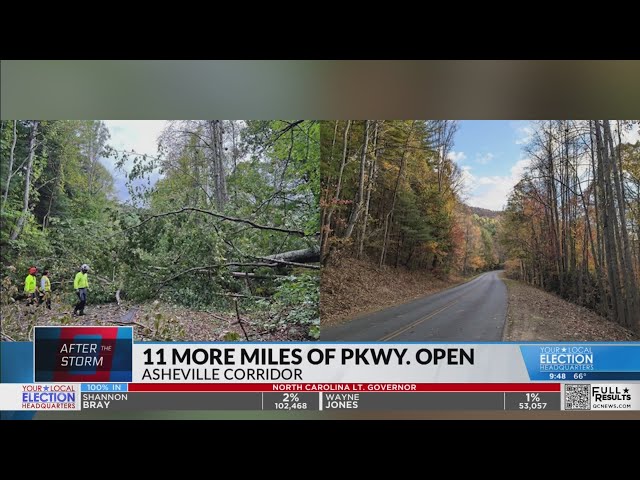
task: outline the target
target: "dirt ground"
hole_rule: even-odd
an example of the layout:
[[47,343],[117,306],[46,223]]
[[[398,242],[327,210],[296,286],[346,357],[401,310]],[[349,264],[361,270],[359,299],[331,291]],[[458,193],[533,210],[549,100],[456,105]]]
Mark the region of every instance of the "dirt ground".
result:
[[369,261],[346,258],[339,258],[331,265],[322,269],[321,282],[320,313],[321,326],[326,326],[339,324],[355,316],[375,311],[412,300],[456,285],[468,280],[461,277],[451,277],[447,279],[441,279],[424,272],[409,271],[405,268],[386,267],[381,269]]
[[607,320],[599,315],[587,309],[564,300],[555,295],[526,284],[504,278],[508,291],[508,304],[507,323],[505,327],[503,340],[508,341],[627,341],[640,339],[637,335],[615,323]]
[[[156,301],[142,304],[106,304],[88,305],[84,316],[71,316],[72,307],[54,301],[52,310],[48,310],[43,306],[31,307],[18,303],[2,308],[2,331],[3,340],[23,341],[31,340],[31,330],[34,325],[63,325],[67,326],[78,325],[89,326],[130,325],[134,326],[134,340],[174,341],[234,341],[247,339],[235,315],[224,313],[215,313],[193,310]],[[256,320],[241,314],[242,323],[251,341],[278,341],[295,339],[298,332],[276,330],[265,332]]]

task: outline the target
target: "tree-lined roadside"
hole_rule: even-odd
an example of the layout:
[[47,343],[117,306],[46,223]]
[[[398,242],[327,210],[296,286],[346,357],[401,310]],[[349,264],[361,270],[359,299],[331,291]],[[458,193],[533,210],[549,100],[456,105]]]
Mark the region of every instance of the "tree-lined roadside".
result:
[[[322,288],[323,304],[322,325],[348,317],[368,307],[359,307],[365,297],[370,309],[404,301],[457,283],[475,274],[496,268],[504,261],[501,246],[497,240],[499,213],[467,206],[464,202],[463,173],[451,155],[458,123],[454,121],[400,121],[367,120],[363,121],[323,121],[321,128],[321,259],[327,279]],[[349,287],[338,286],[334,280],[340,278],[351,282],[357,268],[379,278],[370,280],[373,286],[353,284]],[[386,278],[387,285],[375,288],[382,278]],[[345,302],[346,289],[354,300]]]
[[[640,121],[537,121],[527,124],[528,138],[518,140],[523,146],[519,164],[527,166],[510,194],[504,212],[493,212],[465,205],[465,177],[452,152],[460,122],[451,121],[395,121],[369,120],[322,122],[321,261],[329,277],[322,295],[328,307],[327,325],[339,318],[348,318],[358,310],[332,278],[350,280],[359,261],[376,267],[388,285],[363,296],[357,283],[349,290],[354,299],[368,296],[375,307],[386,303],[374,297],[407,299],[411,296],[403,290],[415,280],[428,275],[443,281],[504,266],[507,276],[536,286],[586,308],[626,329],[640,333],[640,142],[628,143],[640,130]],[[496,177],[481,177],[478,182],[493,186]],[[473,141],[484,144],[487,140],[477,135]]]
[[584,306],[624,327],[640,332],[640,141],[634,145],[623,142],[624,134],[640,127],[640,122],[594,120],[590,121],[547,121],[534,123],[531,138],[525,150],[531,159],[530,167],[511,194],[505,213],[500,237],[507,251],[507,269],[508,275],[557,294],[579,305]]
[[502,339],[506,341],[522,342],[527,341],[638,341],[640,337],[632,331],[602,317],[590,310],[565,300],[554,294],[544,291],[539,288],[511,279],[504,279],[508,292],[508,302],[507,321]]

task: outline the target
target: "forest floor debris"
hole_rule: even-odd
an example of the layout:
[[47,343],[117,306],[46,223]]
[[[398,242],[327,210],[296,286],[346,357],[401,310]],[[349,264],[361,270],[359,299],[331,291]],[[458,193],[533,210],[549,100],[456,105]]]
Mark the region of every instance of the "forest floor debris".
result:
[[507,323],[504,330],[504,341],[634,341],[640,338],[629,330],[585,308],[564,300],[553,294],[515,280],[503,278],[507,286],[508,292],[508,304]]
[[[235,313],[226,312],[222,313],[195,310],[180,306],[155,301],[139,304],[123,302],[120,306],[115,303],[88,305],[83,316],[72,316],[73,307],[62,303],[54,303],[51,311],[42,306],[32,307],[17,302],[10,306],[3,306],[2,317],[3,340],[23,341],[32,339],[31,329],[34,325],[43,326],[71,326],[75,325],[88,326],[134,326],[134,340],[175,341],[242,341],[246,339]],[[265,320],[257,314],[241,315],[242,324],[245,328],[250,341],[267,341],[306,340],[303,327],[287,326],[265,329],[263,325]]]
[[423,271],[411,271],[403,267],[396,268],[390,267],[381,268],[369,261],[337,256],[332,259],[331,265],[324,267],[321,277],[321,291],[320,310],[321,326],[331,326],[343,323],[354,317],[413,300],[465,282],[470,279],[453,275],[443,280]]

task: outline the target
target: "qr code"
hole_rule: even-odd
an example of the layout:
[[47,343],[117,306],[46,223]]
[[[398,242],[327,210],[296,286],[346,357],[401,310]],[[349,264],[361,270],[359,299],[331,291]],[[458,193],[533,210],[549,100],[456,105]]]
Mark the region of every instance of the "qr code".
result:
[[590,384],[565,384],[565,410],[590,410]]

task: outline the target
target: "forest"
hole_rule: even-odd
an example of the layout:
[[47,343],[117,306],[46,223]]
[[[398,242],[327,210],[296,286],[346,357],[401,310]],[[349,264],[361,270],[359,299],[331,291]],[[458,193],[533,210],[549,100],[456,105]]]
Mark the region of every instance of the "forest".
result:
[[408,295],[395,299],[403,302],[429,290],[427,273],[435,279],[451,278],[452,285],[483,271],[505,268],[507,276],[553,293],[636,332],[640,332],[640,142],[628,143],[624,138],[640,129],[639,121],[530,121],[531,134],[521,149],[529,165],[509,196],[504,211],[496,212],[467,205],[463,174],[452,153],[459,121],[391,121],[324,121],[321,127],[321,261],[323,269],[323,305],[330,305],[334,317],[349,308],[350,293],[339,285],[357,268],[364,280],[362,288],[373,285],[373,276],[384,276],[385,280],[366,301],[370,302],[390,289],[401,293],[407,284],[394,284],[394,278],[407,280],[406,272],[419,272],[427,281]]
[[467,275],[496,268],[505,260],[497,237],[499,214],[488,210],[471,208],[464,203],[462,172],[450,156],[458,123],[454,121],[367,121],[337,121],[323,122],[321,128],[321,169],[322,173],[321,198],[321,261],[324,266],[335,264],[334,257],[364,259],[379,268],[398,268],[426,271],[440,277],[455,274]]
[[[250,121],[207,120],[166,122],[154,154],[112,147],[108,126],[102,121],[64,121],[7,120],[0,122],[0,180],[2,225],[0,231],[2,282],[2,340],[25,340],[35,324],[73,324],[81,320],[70,315],[76,301],[72,281],[81,264],[89,264],[88,317],[79,317],[85,324],[134,323],[138,339],[173,340],[315,340],[319,333],[319,262],[320,122],[296,120]],[[53,308],[27,306],[23,289],[26,275],[32,265],[38,268],[38,286],[44,269],[50,272]],[[113,171],[112,166],[126,177],[127,199],[118,198]]]
[[513,189],[503,216],[499,237],[508,257],[506,268],[510,276],[555,293],[568,300],[591,309],[623,326],[640,333],[640,141],[633,144],[624,141],[625,134],[640,128],[639,121],[592,120],[588,121],[542,121],[533,123],[533,133],[525,149],[531,161],[529,169]]

